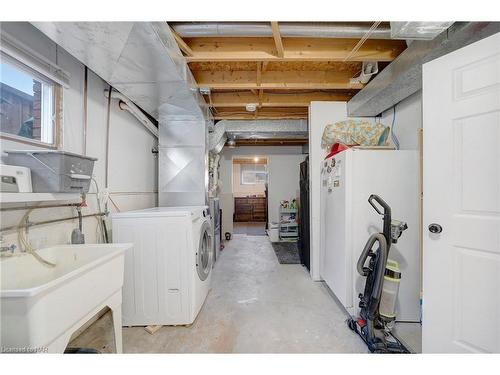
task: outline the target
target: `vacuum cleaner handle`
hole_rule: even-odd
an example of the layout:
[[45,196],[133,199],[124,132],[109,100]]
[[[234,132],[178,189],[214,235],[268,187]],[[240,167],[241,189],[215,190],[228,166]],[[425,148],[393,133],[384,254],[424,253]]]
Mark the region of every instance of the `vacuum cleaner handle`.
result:
[[[387,251],[388,253],[392,243],[391,236],[391,226],[392,216],[391,207],[379,196],[373,193],[368,199],[368,201],[373,208],[374,208],[377,213],[383,216],[383,234],[385,237],[387,244]],[[374,201],[384,209],[382,213],[379,208],[375,205]]]
[[[379,196],[375,194],[372,194],[368,199],[368,201],[378,214],[383,215],[391,215],[391,209],[389,205]],[[381,212],[379,208],[375,205],[374,201],[376,201],[384,210],[384,212]]]

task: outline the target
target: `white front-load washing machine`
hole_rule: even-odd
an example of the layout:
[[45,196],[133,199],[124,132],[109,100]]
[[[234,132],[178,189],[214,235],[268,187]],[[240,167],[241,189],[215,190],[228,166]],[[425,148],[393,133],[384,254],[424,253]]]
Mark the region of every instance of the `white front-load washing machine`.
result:
[[184,325],[193,323],[205,300],[210,286],[213,256],[210,218],[207,206],[191,206],[187,207],[158,207],[149,209],[117,213],[112,215],[113,241],[119,243],[129,242],[135,244],[125,255],[122,316],[124,326],[163,325]]

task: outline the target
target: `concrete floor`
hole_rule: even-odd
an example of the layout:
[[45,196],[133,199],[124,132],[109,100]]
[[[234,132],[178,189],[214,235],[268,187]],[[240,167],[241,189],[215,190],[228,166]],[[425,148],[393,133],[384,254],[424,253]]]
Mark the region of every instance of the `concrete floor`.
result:
[[252,236],[253,235],[266,235],[266,228],[265,230],[266,223],[264,222],[234,222],[233,225],[233,233],[236,234],[244,234]]
[[[235,235],[231,241],[227,242],[213,272],[212,288],[196,321],[189,327],[164,327],[152,336],[141,327],[123,328],[124,353],[131,353],[345,353],[366,353],[367,349],[361,339],[350,331],[345,324],[346,316],[334,300],[324,284],[311,281],[306,269],[300,265],[280,265],[266,236]],[[74,347],[90,347],[105,352],[113,352],[113,333],[109,312],[96,322],[69,344]]]
[[393,333],[405,344],[408,349],[415,353],[422,353],[422,328],[420,323],[401,322],[396,324],[395,328],[393,329]]

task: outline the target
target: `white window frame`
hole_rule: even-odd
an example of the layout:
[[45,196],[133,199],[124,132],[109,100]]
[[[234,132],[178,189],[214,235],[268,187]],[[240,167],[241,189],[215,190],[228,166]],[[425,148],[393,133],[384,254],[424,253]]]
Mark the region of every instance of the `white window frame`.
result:
[[[0,51],[2,61],[31,76],[42,82],[42,111],[41,109],[42,119],[41,140],[33,139],[13,134],[0,131],[0,138],[17,142],[34,145],[46,148],[57,149],[59,146],[59,137],[61,122],[61,116],[62,86],[58,83],[47,77],[42,73],[18,60],[4,51]],[[53,100],[43,100],[47,95],[51,96]],[[48,122],[51,126],[42,126]]]
[[[267,164],[259,163],[252,164],[248,163],[250,164],[241,164],[240,167],[240,184],[243,185],[262,185],[266,183],[267,181]],[[245,171],[243,166],[247,166],[250,165],[254,167],[258,165],[263,165],[264,167],[264,171],[250,170]],[[255,177],[255,182],[253,182],[245,181],[245,174],[248,174],[246,173],[251,174],[253,173]],[[256,178],[257,173],[261,174],[265,174],[266,178],[265,181],[257,181]]]

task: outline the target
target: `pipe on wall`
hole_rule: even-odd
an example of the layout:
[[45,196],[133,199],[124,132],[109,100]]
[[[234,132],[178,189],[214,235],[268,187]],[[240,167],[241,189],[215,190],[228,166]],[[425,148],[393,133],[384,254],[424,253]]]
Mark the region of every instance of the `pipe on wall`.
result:
[[[111,98],[119,100],[119,107],[121,110],[125,110],[132,114],[147,130],[157,138],[158,138],[159,134],[158,133],[158,129],[138,107],[131,101],[125,96],[117,91],[111,90]],[[109,90],[105,90],[105,95],[107,99],[109,96]]]

